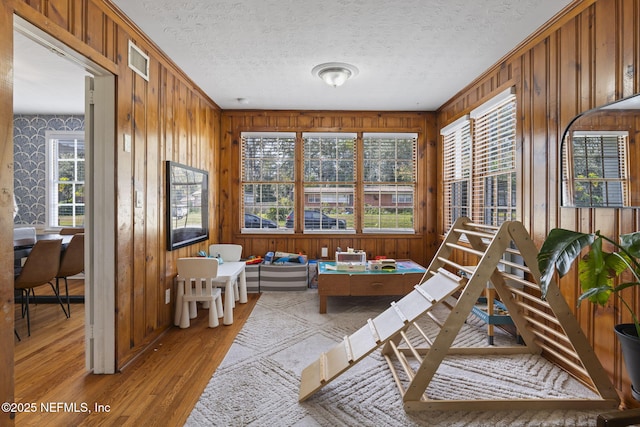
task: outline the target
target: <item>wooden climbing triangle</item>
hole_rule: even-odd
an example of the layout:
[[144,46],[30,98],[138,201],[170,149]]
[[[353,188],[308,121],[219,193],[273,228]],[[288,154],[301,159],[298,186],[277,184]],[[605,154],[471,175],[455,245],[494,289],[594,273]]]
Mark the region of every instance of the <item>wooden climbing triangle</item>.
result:
[[[603,409],[617,408],[620,400],[607,375],[555,283],[551,282],[545,302],[540,298],[539,273],[537,265],[537,249],[521,222],[510,221],[496,227],[472,223],[469,218],[459,218],[448,233],[421,281],[414,289],[354,333],[326,352],[302,371],[298,401],[303,401],[378,348],[382,347],[382,354],[387,362],[403,400],[405,410],[460,410]],[[445,357],[455,354],[476,355],[510,355],[518,353],[539,354],[560,367],[593,390],[599,398],[493,399],[447,400],[428,398],[426,390]],[[468,347],[451,347],[454,341],[481,295],[489,287],[508,312],[520,338],[521,344],[510,346]],[[432,308],[442,304],[449,312],[434,339],[426,335],[416,321],[426,314],[432,317]]]

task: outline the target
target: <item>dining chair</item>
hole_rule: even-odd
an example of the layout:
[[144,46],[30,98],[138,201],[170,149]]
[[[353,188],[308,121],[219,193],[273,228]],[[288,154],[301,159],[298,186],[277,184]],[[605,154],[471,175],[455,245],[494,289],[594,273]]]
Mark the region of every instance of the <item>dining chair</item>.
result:
[[27,319],[28,335],[30,335],[29,292],[35,288],[44,285],[48,283],[52,288],[65,315],[69,317],[57,291],[53,283],[59,268],[62,245],[62,239],[53,239],[49,240],[41,240],[36,242],[22,267],[18,267],[14,273],[14,288],[21,292],[22,313]]
[[219,326],[219,317],[223,317],[223,308],[220,288],[216,287],[215,280],[218,270],[218,260],[214,258],[198,257],[178,258],[177,263],[178,275],[177,279],[178,289],[176,300],[176,314],[174,323],[183,328],[189,328],[191,319],[197,317],[197,302],[203,302],[203,308],[209,308],[208,326],[212,328]]
[[59,295],[60,293],[59,279],[64,279],[67,310],[68,316],[70,316],[70,307],[68,285],[68,277],[78,274],[84,271],[84,233],[73,234],[73,236],[65,249],[62,253],[59,268],[56,277],[56,289]]

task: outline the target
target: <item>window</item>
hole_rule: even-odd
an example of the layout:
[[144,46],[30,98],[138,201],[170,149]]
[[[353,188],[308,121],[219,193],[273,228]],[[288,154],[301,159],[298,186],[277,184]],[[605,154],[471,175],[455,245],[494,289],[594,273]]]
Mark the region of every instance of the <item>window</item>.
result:
[[445,213],[445,225],[447,230],[459,216],[469,216],[474,222],[498,226],[507,221],[516,219],[517,188],[516,181],[516,101],[511,88],[471,112],[469,118],[462,118],[443,129],[443,174]]
[[572,152],[566,153],[567,144],[564,145],[565,151],[562,156],[574,167],[563,170],[568,171],[569,176],[563,176],[563,183],[564,191],[572,193],[568,200],[573,200],[575,207],[620,207],[629,205],[629,183],[627,158],[628,132],[610,131],[612,132],[602,131],[591,132],[572,132],[570,148]]
[[[304,221],[303,226],[305,232],[313,230],[354,230],[354,202],[356,174],[356,134],[328,133],[303,133],[304,183]],[[292,215],[291,220],[287,222],[287,227],[293,228],[295,224]]]
[[444,212],[444,227],[448,230],[458,217],[470,217],[470,193],[471,171],[471,130],[469,117],[465,116],[441,130],[443,138],[443,196],[448,208]]
[[[244,132],[242,136],[242,211],[245,216],[253,215],[252,224],[256,217],[262,218],[262,226],[244,224],[243,231],[293,232],[298,224],[302,224],[302,231],[306,233],[355,233],[359,228],[364,232],[379,232],[414,233],[415,198],[417,159],[417,133],[350,133],[306,132],[296,133]],[[305,213],[302,220],[296,221],[296,208]],[[302,141],[301,146],[296,147],[296,140]],[[278,229],[272,224],[275,220]]]
[[293,211],[294,203],[294,193],[295,145],[296,137],[295,133],[246,133],[242,133],[242,158],[241,177],[242,195],[241,226],[244,230],[249,228],[253,232],[264,229],[273,232],[274,228],[284,227],[287,216]]
[[363,232],[414,232],[414,201],[416,178],[416,164],[417,134],[364,133],[363,138],[363,146],[364,162],[363,169],[364,195]]
[[507,221],[516,219],[516,185],[515,152],[516,132],[515,98],[509,90],[470,114],[473,121],[473,181],[472,218],[474,222],[498,226]]
[[47,183],[48,189],[48,209],[49,227],[70,227],[84,226],[85,198],[85,159],[84,132],[61,132],[47,131],[45,135],[47,143],[48,163],[48,177]]

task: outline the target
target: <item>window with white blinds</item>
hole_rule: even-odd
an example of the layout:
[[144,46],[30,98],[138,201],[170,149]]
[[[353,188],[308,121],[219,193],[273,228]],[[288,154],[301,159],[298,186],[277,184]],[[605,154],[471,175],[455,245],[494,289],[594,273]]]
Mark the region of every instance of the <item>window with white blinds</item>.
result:
[[241,187],[242,193],[240,214],[242,218],[240,222],[242,230],[254,232],[263,231],[273,232],[286,230],[285,224],[287,217],[294,207],[295,161],[295,151],[296,133],[262,133],[244,132],[241,137],[242,141]]
[[[304,231],[349,230],[354,230],[354,210],[356,169],[356,133],[303,133],[304,165],[304,220],[303,225]],[[292,228],[294,224],[293,217],[287,223],[287,227]]]
[[517,188],[516,183],[516,152],[516,103],[511,88],[495,97],[471,112],[469,116],[462,117],[441,130],[443,149],[443,180],[444,226],[447,231],[456,219],[462,216],[470,217],[474,222],[499,226],[505,221],[516,219]]
[[470,114],[473,121],[473,139],[472,218],[474,222],[498,226],[507,221],[516,219],[516,201],[517,197],[516,174],[516,109],[515,96],[508,90]]
[[359,233],[415,233],[417,170],[418,133],[344,132],[242,132],[241,137],[241,174],[240,183],[242,193],[240,215],[245,217],[241,222],[241,233],[277,232],[328,233],[352,234]]
[[628,146],[628,132],[620,132],[616,131],[608,132],[600,131],[596,132],[574,132],[571,136],[570,153],[562,153],[565,159],[569,158],[567,164],[573,167],[566,168],[567,174],[563,177],[565,192],[569,192],[574,206],[579,207],[616,207],[629,206]]
[[470,194],[471,172],[471,126],[469,118],[465,116],[445,128],[441,132],[443,139],[443,198],[445,207],[444,212],[444,226],[447,231],[458,217],[470,216]]
[[363,232],[414,232],[415,191],[416,183],[417,148],[417,134],[409,133],[363,133],[363,156],[364,210],[362,218]]

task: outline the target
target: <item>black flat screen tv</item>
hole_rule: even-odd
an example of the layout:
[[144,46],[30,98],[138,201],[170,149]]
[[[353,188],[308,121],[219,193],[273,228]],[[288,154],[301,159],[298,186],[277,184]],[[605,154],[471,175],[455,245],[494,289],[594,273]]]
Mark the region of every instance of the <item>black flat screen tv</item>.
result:
[[209,236],[208,219],[208,172],[203,170],[171,161],[166,161],[166,212],[167,234],[167,247],[170,251],[199,242],[208,240]]

